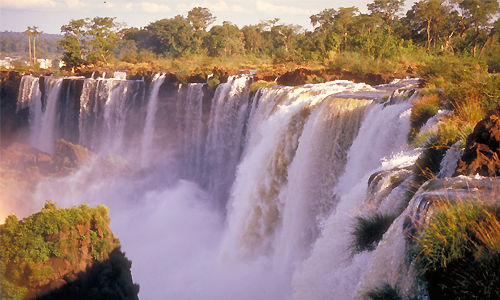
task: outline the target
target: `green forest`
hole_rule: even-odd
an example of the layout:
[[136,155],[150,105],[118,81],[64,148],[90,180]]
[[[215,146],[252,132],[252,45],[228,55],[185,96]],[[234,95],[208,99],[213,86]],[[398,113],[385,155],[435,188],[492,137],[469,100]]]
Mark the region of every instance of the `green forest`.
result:
[[[344,69],[357,73],[382,72],[392,72],[414,68],[425,63],[429,56],[444,55],[476,60],[486,65],[490,72],[500,71],[500,22],[498,18],[499,4],[497,0],[424,0],[417,2],[407,12],[403,11],[404,0],[376,0],[367,6],[369,13],[361,13],[358,7],[344,7],[326,9],[309,17],[314,30],[306,30],[298,25],[282,23],[278,18],[239,28],[229,22],[224,22],[220,25],[212,25],[216,19],[207,8],[195,7],[184,16],[180,15],[153,22],[143,28],[129,28],[112,17],[101,17],[73,20],[61,27],[62,36],[40,36],[37,41],[37,49],[45,54],[63,53],[63,60],[69,68],[85,66],[115,66],[124,69],[140,68],[200,71],[216,66],[232,69],[251,68],[263,70],[284,68],[288,70],[300,66],[338,70]],[[1,53],[28,53],[27,36],[14,38],[14,34],[3,32]],[[54,37],[60,37],[56,46]]]
[[[28,36],[24,33],[4,31],[0,33],[0,52],[2,56],[28,56],[29,50]],[[36,52],[38,57],[42,58],[57,59],[62,56],[62,52],[59,46],[59,41],[62,37],[62,35],[41,33],[36,41]]]

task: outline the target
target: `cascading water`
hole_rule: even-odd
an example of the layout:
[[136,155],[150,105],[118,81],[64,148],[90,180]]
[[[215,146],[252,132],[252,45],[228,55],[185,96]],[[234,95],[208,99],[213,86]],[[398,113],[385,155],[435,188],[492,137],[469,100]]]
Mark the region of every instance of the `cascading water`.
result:
[[322,225],[321,235],[313,246],[311,254],[302,264],[293,279],[295,298],[300,299],[330,299],[334,294],[337,299],[352,299],[356,287],[372,258],[373,253],[366,251],[353,255],[352,244],[352,234],[355,217],[363,214],[376,212],[377,206],[367,201],[367,186],[370,175],[381,170],[385,170],[405,164],[410,164],[418,157],[418,153],[409,152],[409,147],[405,141],[410,128],[409,123],[411,104],[404,103],[387,106],[377,105],[372,107],[364,119],[359,132],[348,153],[345,171],[332,191],[332,196],[338,199],[338,204]]
[[[57,116],[58,101],[57,101],[60,96],[63,79],[59,78],[47,78],[45,84],[45,91],[46,95],[45,106],[43,105],[44,99],[42,99],[42,105],[40,108],[34,100],[33,103],[34,107],[41,109],[35,112],[34,120],[36,121],[40,120],[41,123],[34,125],[39,128],[39,133],[38,133],[32,137],[33,145],[37,148],[49,153],[53,153],[54,149],[54,141],[59,138],[58,133],[57,121],[58,115]],[[46,109],[43,111],[43,106]]]
[[234,173],[242,152],[243,130],[247,116],[247,110],[249,98],[249,85],[252,77],[247,76],[233,76],[229,78],[227,83],[223,83],[218,87],[212,102],[208,128],[208,133],[205,150],[205,165],[201,171],[202,179],[202,185],[214,194],[215,199],[223,205],[227,200],[230,189],[235,177]]
[[159,89],[165,78],[165,75],[156,74],[152,82],[152,89],[149,100],[147,110],[146,122],[144,128],[143,138],[142,143],[142,165],[145,166],[149,165],[151,156],[150,150],[152,146],[154,133],[154,122],[157,109],[158,101],[158,97]]
[[40,92],[38,87],[39,81],[38,77],[28,75],[21,77],[20,88],[17,104],[17,111],[21,110],[25,108],[30,107],[32,100],[36,97],[33,93]]
[[[353,254],[350,248],[352,227],[356,216],[378,213],[400,213],[404,206],[404,184],[395,188],[389,185],[396,179],[406,183],[409,168],[420,152],[406,145],[413,89],[394,90],[416,82],[412,79],[376,87],[344,81],[297,87],[267,87],[250,97],[251,76],[233,76],[218,86],[211,100],[207,100],[207,86],[203,84],[176,85],[165,82],[165,77],[157,75],[149,85],[144,80],[102,79],[69,79],[45,78],[43,94],[37,90],[38,78],[23,78],[23,93],[19,100],[19,109],[29,106],[35,147],[50,151],[55,139],[72,137],[62,129],[69,122],[78,122],[72,134],[75,142],[103,156],[113,152],[121,155],[140,171],[122,178],[99,174],[93,168],[84,168],[69,176],[41,182],[32,197],[39,200],[52,199],[60,206],[70,206],[85,202],[91,205],[104,204],[110,207],[111,229],[122,240],[122,248],[133,262],[133,277],[141,286],[140,296],[144,298],[213,299],[353,299],[379,283],[397,277],[395,272],[384,271],[389,263],[385,256],[398,260],[402,255],[401,217],[397,219],[375,251]],[[64,115],[77,111],[76,120],[71,120]],[[378,100],[391,95],[384,105]],[[381,178],[369,179],[376,172]]]

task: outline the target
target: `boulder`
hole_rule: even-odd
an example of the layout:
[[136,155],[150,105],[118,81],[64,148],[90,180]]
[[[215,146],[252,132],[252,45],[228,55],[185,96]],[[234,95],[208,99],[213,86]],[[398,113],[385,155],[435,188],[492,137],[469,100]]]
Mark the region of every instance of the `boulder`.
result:
[[56,172],[61,170],[65,168],[69,169],[73,168],[77,168],[81,166],[89,163],[94,160],[101,161],[100,157],[95,154],[91,151],[83,147],[67,142],[63,140],[58,140],[55,144],[55,152],[52,159],[52,164]]
[[295,86],[302,85],[306,84],[309,78],[314,75],[314,72],[311,70],[303,68],[300,68],[293,71],[286,72],[286,73],[280,76],[277,80],[278,85],[291,86]]
[[490,115],[477,124],[472,134],[468,136],[463,156],[462,157],[459,162],[454,176],[464,175],[467,176],[473,176],[477,174],[486,177],[495,177],[500,175],[500,124],[499,111],[492,111]]

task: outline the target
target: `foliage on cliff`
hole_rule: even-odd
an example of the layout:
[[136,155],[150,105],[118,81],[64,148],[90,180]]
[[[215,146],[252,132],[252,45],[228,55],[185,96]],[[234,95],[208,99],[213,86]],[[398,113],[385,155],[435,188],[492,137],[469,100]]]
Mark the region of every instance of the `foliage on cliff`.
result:
[[416,260],[418,269],[429,284],[429,294],[431,299],[500,299],[500,209],[496,206],[468,202],[464,199],[464,202],[453,205],[444,205],[432,218],[429,225],[424,231],[419,240],[418,254]]
[[[1,256],[1,291],[2,299],[19,299],[32,298],[58,288],[67,283],[86,277],[83,273],[93,266],[109,260],[111,252],[119,247],[120,243],[113,235],[108,227],[110,220],[108,216],[108,209],[104,206],[90,207],[85,204],[67,209],[58,209],[54,203],[48,201],[42,210],[22,220],[18,220],[15,215],[8,216],[4,224],[0,225]],[[130,266],[130,261],[114,272],[129,273],[131,287]],[[103,281],[105,272],[111,272],[103,270]],[[132,289],[138,290],[138,286]]]
[[[463,148],[469,135],[473,133],[476,124],[485,118],[493,109],[498,108],[500,101],[500,76],[488,73],[485,65],[473,59],[466,59],[449,56],[431,58],[420,70],[421,76],[420,85],[425,88],[420,93],[421,97],[417,99],[411,113],[412,130],[409,137],[415,145],[424,147],[424,152],[416,163],[416,176],[415,185],[411,190],[416,191],[421,184],[436,175],[439,170],[440,163],[446,151],[454,144],[460,141]],[[439,110],[448,110],[449,113],[441,117],[440,121],[435,130],[420,132],[421,127],[432,117],[437,114]]]

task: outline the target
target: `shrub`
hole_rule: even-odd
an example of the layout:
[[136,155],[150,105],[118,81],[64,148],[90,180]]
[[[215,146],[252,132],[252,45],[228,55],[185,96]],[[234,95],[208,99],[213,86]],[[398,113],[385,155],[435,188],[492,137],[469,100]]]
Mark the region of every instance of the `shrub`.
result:
[[356,52],[343,52],[337,55],[336,55],[330,59],[326,62],[328,68],[337,71],[349,71],[354,73],[363,75],[369,73],[394,72],[399,70],[404,69],[404,66],[397,63],[393,61],[386,60],[381,58],[374,58],[369,56],[365,56],[360,54]]
[[477,123],[485,117],[484,111],[481,106],[479,97],[471,97],[466,99],[468,101],[463,101],[459,104],[455,104],[453,108],[453,115],[444,117],[442,121],[438,126],[438,132],[437,143],[444,145],[450,145],[460,140],[464,141],[462,145],[464,147],[467,136],[472,133]]
[[417,135],[420,131],[421,127],[432,117],[437,114],[440,106],[440,100],[439,95],[435,94],[428,94],[418,99],[414,105],[411,112],[410,122],[411,126],[411,131],[409,136],[409,140],[413,140]]
[[428,283],[430,299],[500,299],[500,210],[495,206],[475,203],[465,200],[457,204],[443,204],[438,212],[434,214],[428,226],[418,240],[416,263],[417,268]]
[[386,283],[379,287],[371,290],[364,295],[364,299],[369,300],[402,300],[403,298],[400,294],[398,287],[394,287],[387,283]]
[[375,249],[378,243],[382,238],[384,234],[388,229],[395,219],[396,219],[397,215],[389,214],[384,214],[376,213],[372,215],[367,217],[361,216],[356,217],[356,223],[353,230],[352,234],[353,238],[352,247],[355,253],[359,253],[366,250],[371,251]]
[[250,87],[250,93],[254,93],[258,91],[257,90],[263,87],[272,86],[277,86],[277,83],[273,81],[269,82],[270,81],[259,80],[254,82],[253,82]]
[[469,82],[472,79],[479,74],[484,74],[487,68],[484,64],[480,64],[475,58],[467,58],[450,55],[444,55],[442,56],[429,56],[426,62],[419,67],[419,72],[421,85],[425,87],[432,87],[443,88],[449,84],[460,84]]

